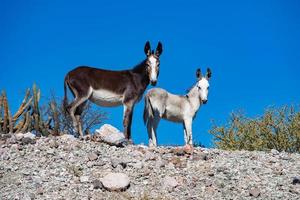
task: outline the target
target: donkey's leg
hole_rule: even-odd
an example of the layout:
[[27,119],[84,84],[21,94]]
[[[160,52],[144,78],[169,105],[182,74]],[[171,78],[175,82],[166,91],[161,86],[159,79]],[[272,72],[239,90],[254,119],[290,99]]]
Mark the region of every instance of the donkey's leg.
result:
[[84,102],[77,107],[75,112],[75,116],[77,123],[78,133],[79,131],[80,136],[83,136],[82,124],[81,115],[83,111],[87,101]]
[[124,105],[123,122],[124,131],[124,135],[127,140],[130,140],[131,138],[131,128],[133,113],[134,104],[130,102],[131,103],[125,103]]
[[154,145],[152,135],[152,131],[153,127],[152,129],[153,123],[153,119],[151,118],[152,119],[148,119],[147,125],[147,129],[149,141],[148,145],[150,146],[148,147],[153,147]]
[[79,127],[79,123],[80,123],[78,120],[79,118],[75,116],[75,111],[76,111],[78,106],[79,106],[89,98],[87,97],[76,97],[75,100],[68,106],[70,107],[69,112],[73,122],[73,126],[76,132],[80,134],[81,138],[83,136],[82,132]]
[[159,115],[155,115],[153,120],[152,131],[151,129],[152,142],[155,147],[157,146],[157,128],[160,120]]
[[183,123],[184,139],[185,144],[187,144],[188,140],[187,139],[187,134],[185,124]]
[[192,136],[192,120],[190,119],[185,119],[184,122],[185,131],[186,139],[185,143],[191,145],[193,145]]

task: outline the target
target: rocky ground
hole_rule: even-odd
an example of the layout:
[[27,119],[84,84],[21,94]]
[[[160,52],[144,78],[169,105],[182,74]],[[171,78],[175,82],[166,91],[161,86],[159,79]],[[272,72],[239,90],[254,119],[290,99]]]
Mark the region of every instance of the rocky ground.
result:
[[19,134],[0,138],[0,199],[19,199],[23,200],[32,199],[128,199],[241,199],[300,199],[300,154],[279,153],[275,149],[270,152],[227,151],[215,149],[195,148],[193,152],[176,147],[167,147],[151,148],[141,145],[130,145],[123,147],[118,147],[90,140],[79,140],[67,135],[58,137],[36,138],[30,135]]

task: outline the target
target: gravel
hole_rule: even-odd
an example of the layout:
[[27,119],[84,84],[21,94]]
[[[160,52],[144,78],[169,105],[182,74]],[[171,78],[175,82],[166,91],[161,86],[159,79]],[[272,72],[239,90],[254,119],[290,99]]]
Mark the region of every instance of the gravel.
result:
[[[300,155],[273,150],[269,152],[247,151],[227,151],[216,149],[194,148],[192,153],[184,151],[178,147],[165,147],[151,148],[141,145],[129,145],[123,148],[89,140],[86,141],[67,136],[34,138],[27,141],[22,141],[23,135],[13,136],[1,137],[0,148],[0,199],[106,199],[247,199],[300,199]],[[115,191],[105,184],[105,177],[109,177],[114,186],[123,183],[122,188]]]

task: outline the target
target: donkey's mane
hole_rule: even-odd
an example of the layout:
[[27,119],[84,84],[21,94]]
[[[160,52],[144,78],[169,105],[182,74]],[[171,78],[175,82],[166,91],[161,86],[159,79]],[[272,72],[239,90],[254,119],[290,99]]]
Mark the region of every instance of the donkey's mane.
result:
[[195,86],[197,82],[197,80],[193,85],[192,83],[192,87],[191,85],[187,90],[186,88],[186,93],[189,93]]
[[146,59],[145,59],[138,64],[132,68],[132,71],[137,72],[141,71],[141,69],[142,71],[146,63]]

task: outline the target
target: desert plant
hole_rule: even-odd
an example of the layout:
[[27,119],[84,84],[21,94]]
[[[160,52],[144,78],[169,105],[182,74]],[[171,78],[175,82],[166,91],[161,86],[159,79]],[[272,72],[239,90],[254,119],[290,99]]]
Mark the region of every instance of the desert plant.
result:
[[[77,134],[74,130],[73,124],[70,115],[66,111],[63,104],[62,105],[62,100],[57,97],[56,97],[54,93],[52,93],[49,101],[49,105],[47,110],[46,111],[46,115],[51,119],[50,126],[52,135],[57,135],[61,133],[66,133],[71,134],[77,136]],[[81,115],[81,119],[82,127],[84,131],[85,134],[90,134],[90,130],[97,126],[98,126],[103,123],[104,120],[107,119],[107,113],[106,113],[102,111],[98,108],[93,107],[91,103],[87,102],[84,110],[82,114]]]
[[[15,133],[21,132],[24,133],[30,131],[34,132],[36,135],[40,136],[41,135],[46,136],[50,134],[56,136],[62,133],[75,134],[70,117],[63,107],[58,99],[53,95],[48,104],[47,102],[44,106],[40,106],[41,91],[34,83],[32,89],[27,89],[23,100],[16,113],[12,116],[9,106],[6,93],[5,91],[2,92],[0,98],[0,134]],[[87,103],[86,109],[82,114],[82,123],[86,133],[89,133],[92,128],[100,124],[105,120],[107,115],[103,112],[98,109],[94,109],[90,103]]]
[[2,91],[0,99],[0,132],[5,134],[6,133],[11,133],[18,132],[22,130],[26,131],[28,126],[26,122],[27,111],[29,108],[33,98],[29,98],[30,92],[30,90],[27,90],[24,98],[19,108],[16,113],[12,116],[9,106],[7,96],[5,91]]
[[279,151],[294,152],[300,152],[300,114],[299,109],[296,109],[295,106],[285,106],[281,108],[276,108],[272,107],[266,110],[264,114],[256,118],[248,118],[241,112],[235,112],[231,114],[229,121],[226,125],[217,126],[214,122],[210,132],[214,137],[214,142],[217,148],[232,150],[238,150],[242,149],[247,150],[259,150],[264,151],[272,149],[275,149]]

